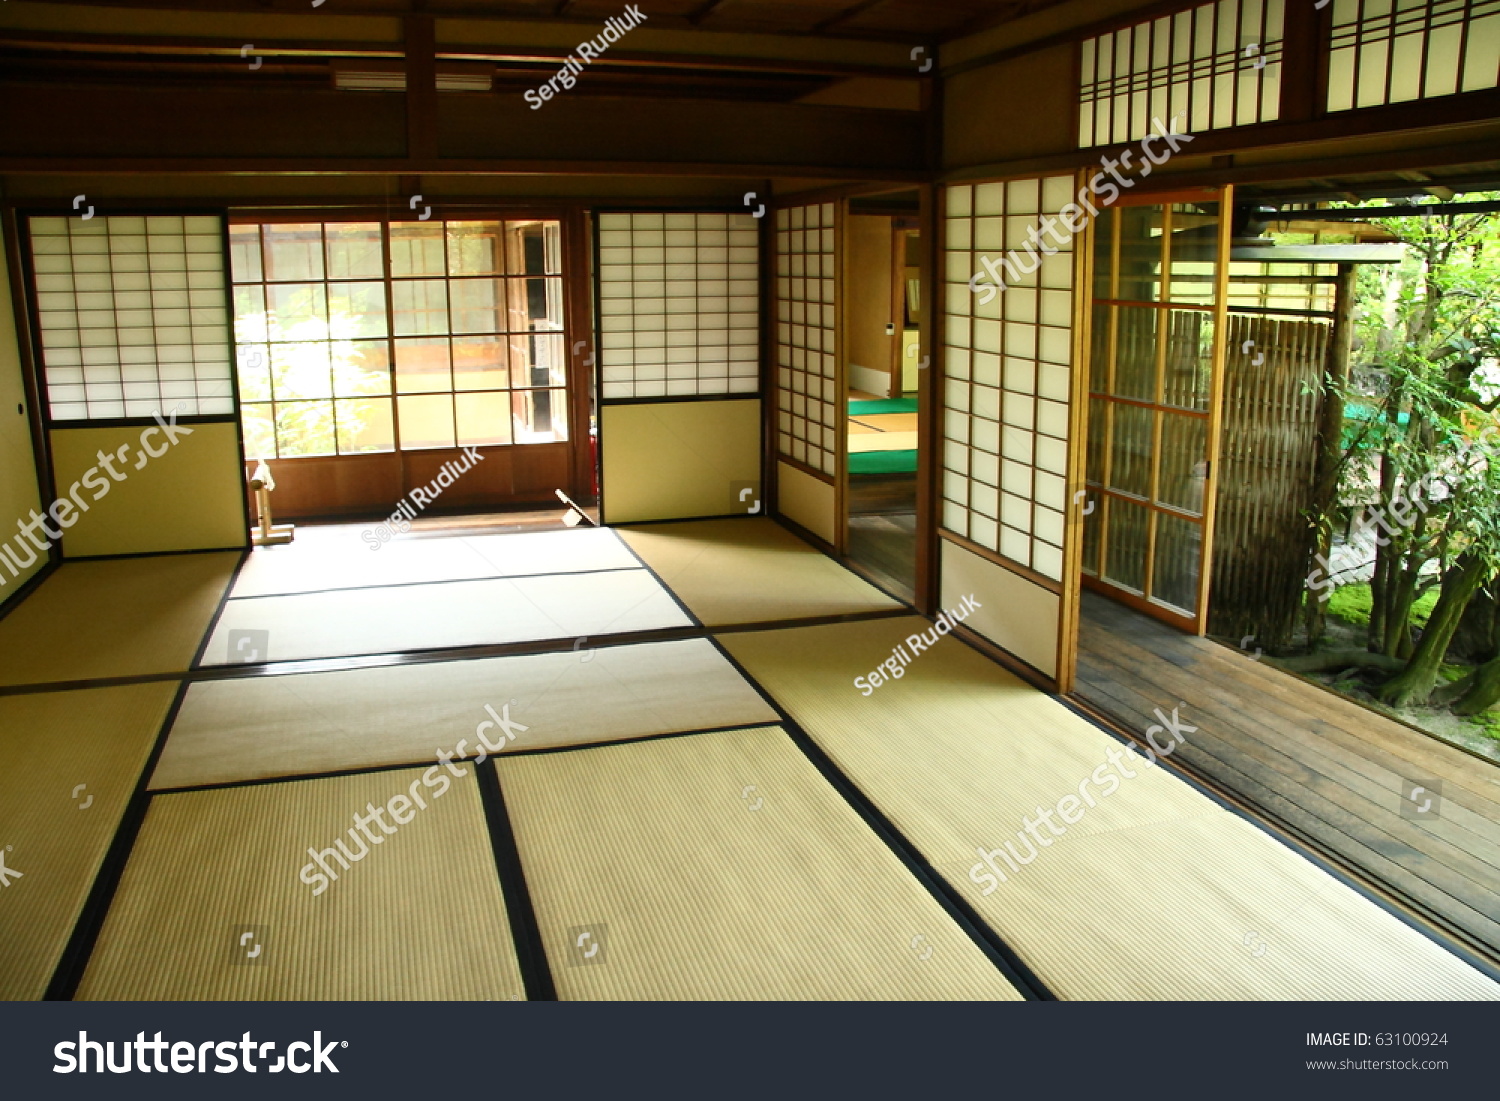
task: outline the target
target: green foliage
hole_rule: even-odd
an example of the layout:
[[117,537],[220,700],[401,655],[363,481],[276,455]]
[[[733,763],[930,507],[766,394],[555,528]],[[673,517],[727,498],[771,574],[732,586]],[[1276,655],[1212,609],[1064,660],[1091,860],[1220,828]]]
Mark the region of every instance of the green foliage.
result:
[[1492,710],[1470,717],[1466,721],[1478,728],[1479,733],[1500,743],[1500,711]]
[[1327,614],[1352,625],[1365,626],[1369,623],[1372,606],[1372,597],[1370,585],[1366,582],[1338,587],[1330,596],[1325,609]]
[[[1368,626],[1373,604],[1371,588],[1368,583],[1357,583],[1339,587],[1331,594],[1326,607],[1326,613],[1354,626]],[[1438,589],[1430,589],[1415,601],[1412,611],[1412,621],[1419,626],[1425,625],[1439,596]]]
[[[1349,586],[1333,594],[1326,611],[1348,623],[1366,626],[1369,649],[1408,661],[1405,668],[1375,692],[1386,703],[1412,704],[1426,700],[1443,674],[1442,659],[1474,591],[1500,573],[1500,428],[1495,412],[1500,405],[1500,214],[1442,210],[1442,205],[1418,216],[1370,219],[1405,245],[1400,264],[1359,266],[1354,320],[1355,352],[1345,406],[1344,459],[1334,500],[1374,521],[1378,547],[1374,579],[1369,586]],[[1471,193],[1459,201],[1496,197]]]

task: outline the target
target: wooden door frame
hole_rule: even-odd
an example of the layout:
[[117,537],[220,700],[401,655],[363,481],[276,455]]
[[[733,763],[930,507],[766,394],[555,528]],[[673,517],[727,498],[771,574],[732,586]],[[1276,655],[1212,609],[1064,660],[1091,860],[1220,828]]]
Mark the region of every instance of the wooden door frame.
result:
[[[1214,279],[1214,302],[1208,312],[1214,323],[1204,450],[1206,466],[1201,527],[1202,538],[1195,612],[1191,616],[1105,581],[1102,567],[1097,576],[1083,574],[1081,527],[1079,541],[1077,572],[1081,585],[1136,610],[1200,637],[1206,635],[1213,552],[1214,518],[1216,512],[1222,431],[1229,270],[1233,219],[1233,184],[1213,188],[1148,192],[1123,196],[1109,208],[1161,206],[1212,199],[1220,205],[1216,242],[1218,259]],[[1156,513],[1162,421],[1158,415],[1152,429],[1151,491],[1147,508]],[[1090,362],[1081,359],[1083,380],[1083,455],[1087,453],[1089,424],[1087,408],[1092,399]],[[1119,326],[1112,323],[1109,338],[1107,386],[1113,390]],[[1091,220],[1086,309],[1090,333],[1096,300],[1092,275],[1092,224]],[[1110,454],[1105,449],[1099,507],[1107,509],[1112,495],[1108,489]],[[1169,334],[1163,336],[1159,328],[1155,370],[1156,383],[1161,382]],[[1170,232],[1163,239],[1163,294],[1170,288]],[[1145,567],[1146,590],[1150,591],[1155,542],[1153,538]],[[1166,298],[1153,307],[1170,318],[1172,305]],[[1076,667],[1076,644],[1068,655],[1069,676]],[[1118,248],[1114,249],[1113,268],[1118,273]],[[1086,488],[1086,462],[1079,482]],[[1101,532],[1100,556],[1105,554],[1104,536]],[[1160,405],[1153,397],[1152,407]]]
[[[567,448],[565,483],[569,494],[583,503],[593,503],[589,432],[594,381],[589,361],[596,343],[593,326],[591,254],[589,250],[588,212],[581,203],[523,204],[501,202],[464,210],[458,220],[489,220],[510,221],[532,219],[558,222],[560,237],[563,327],[567,373],[565,404],[568,421],[568,440],[549,444],[516,444],[478,445],[480,454],[518,456],[520,448]],[[267,461],[312,469],[349,460],[374,467],[393,465],[395,481],[388,495],[390,509],[425,481],[411,477],[412,455],[421,456],[416,465],[433,468],[444,458],[460,459],[465,447],[411,449],[400,446],[399,413],[393,363],[391,399],[396,445],[393,451],[279,458]],[[293,210],[258,210],[230,207],[224,220],[227,243],[229,225],[372,221],[382,223],[383,275],[388,318],[393,316],[391,298],[394,283],[389,260],[389,225],[414,220],[398,209],[333,205]],[[481,502],[458,507],[463,512],[508,510],[545,505],[553,497],[541,489],[508,493],[509,500]],[[351,518],[375,515],[377,510],[358,505],[349,509],[294,513],[295,517]],[[237,357],[233,357],[236,400],[235,420],[239,423]],[[226,243],[225,261],[228,286],[233,287]],[[241,457],[248,473],[252,460],[245,456],[241,431]],[[435,505],[433,515],[454,510]],[[585,348],[574,350],[585,337]],[[233,308],[231,295],[231,342]]]

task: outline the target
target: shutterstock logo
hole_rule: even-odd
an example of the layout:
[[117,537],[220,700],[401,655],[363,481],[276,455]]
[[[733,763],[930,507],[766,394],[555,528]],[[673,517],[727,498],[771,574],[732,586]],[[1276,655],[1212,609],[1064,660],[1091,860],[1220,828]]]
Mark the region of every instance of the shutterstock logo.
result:
[[94,1073],[126,1074],[133,1071],[184,1074],[208,1072],[210,1055],[216,1060],[211,1069],[214,1073],[227,1074],[238,1072],[255,1073],[263,1069],[272,1074],[287,1070],[294,1074],[315,1073],[340,1073],[329,1054],[336,1048],[348,1048],[348,1040],[323,1043],[321,1031],[314,1031],[312,1042],[296,1041],[286,1046],[285,1054],[269,1061],[277,1046],[277,1041],[255,1042],[249,1030],[237,1041],[214,1042],[164,1041],[159,1030],[149,1042],[142,1031],[132,1040],[119,1041],[120,1062],[116,1063],[116,1041],[90,1041],[87,1031],[79,1031],[77,1041],[62,1041],[54,1046],[54,1074],[90,1073],[91,1060]]

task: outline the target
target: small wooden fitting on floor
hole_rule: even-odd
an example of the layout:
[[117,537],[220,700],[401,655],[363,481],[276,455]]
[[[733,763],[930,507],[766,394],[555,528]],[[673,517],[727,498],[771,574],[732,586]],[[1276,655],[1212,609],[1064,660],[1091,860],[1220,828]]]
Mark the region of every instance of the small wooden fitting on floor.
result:
[[259,525],[252,532],[252,544],[259,546],[278,545],[292,542],[294,537],[294,525],[274,526],[269,494],[275,489],[274,479],[263,459],[258,461],[249,483],[250,488],[255,494]]
[[555,489],[556,496],[569,508],[563,517],[563,523],[570,528],[575,527],[582,523],[586,523],[590,526],[599,526],[587,514],[582,507],[575,502],[561,489]]

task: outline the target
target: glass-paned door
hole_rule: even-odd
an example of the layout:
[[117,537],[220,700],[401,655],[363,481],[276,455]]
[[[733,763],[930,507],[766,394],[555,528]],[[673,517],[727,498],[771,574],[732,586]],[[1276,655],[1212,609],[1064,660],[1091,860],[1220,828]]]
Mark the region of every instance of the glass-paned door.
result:
[[535,218],[479,221],[241,223],[230,226],[238,366],[247,458],[275,459],[462,447],[553,443],[568,440],[560,222]]
[[1197,634],[1202,632],[1207,592],[1224,323],[1224,268],[1228,247],[1229,188],[1195,193],[1140,197],[1103,210],[1096,226],[1087,477],[1089,508],[1085,522],[1083,569],[1087,583],[1124,602]]

